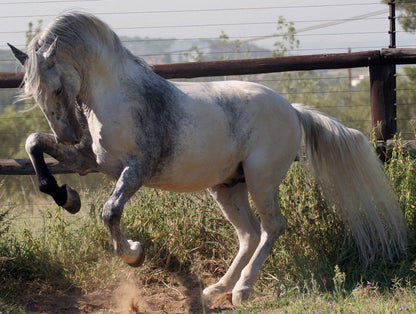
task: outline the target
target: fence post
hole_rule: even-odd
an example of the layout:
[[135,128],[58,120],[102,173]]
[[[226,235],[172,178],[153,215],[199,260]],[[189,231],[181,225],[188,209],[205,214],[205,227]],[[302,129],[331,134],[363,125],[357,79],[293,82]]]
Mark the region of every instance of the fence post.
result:
[[[394,136],[397,130],[397,117],[396,94],[396,65],[394,64],[388,65],[370,66],[371,102],[372,125],[375,129],[377,142],[376,151],[379,157],[382,161],[386,161],[386,141]],[[395,0],[391,0],[388,2],[389,10],[389,29],[390,41],[389,48],[396,48],[396,27],[395,4]],[[384,56],[381,53],[381,60]]]
[[385,161],[386,155],[386,148],[385,141],[392,138],[396,132],[397,128],[396,115],[395,75],[395,65],[376,65],[374,66],[370,66],[370,86],[371,84],[370,93],[372,124],[373,128],[375,128],[377,144],[376,150],[381,160]]
[[395,0],[392,0],[388,2],[389,8],[389,26],[390,43],[389,48],[396,48],[396,25],[395,6]]

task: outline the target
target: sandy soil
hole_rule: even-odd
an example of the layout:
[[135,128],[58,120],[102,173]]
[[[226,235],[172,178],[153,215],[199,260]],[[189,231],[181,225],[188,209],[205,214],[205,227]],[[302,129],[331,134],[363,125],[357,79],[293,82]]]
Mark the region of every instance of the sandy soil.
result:
[[[192,275],[160,274],[153,274],[145,279],[131,279],[133,276],[100,290],[85,294],[76,289],[45,296],[29,296],[26,310],[30,313],[62,313],[66,314],[81,313],[203,313],[203,308],[200,298],[202,286],[214,282],[214,278],[206,278],[202,282]],[[211,313],[232,308],[231,299],[231,295],[224,295],[215,302],[212,309],[206,309],[205,313]]]

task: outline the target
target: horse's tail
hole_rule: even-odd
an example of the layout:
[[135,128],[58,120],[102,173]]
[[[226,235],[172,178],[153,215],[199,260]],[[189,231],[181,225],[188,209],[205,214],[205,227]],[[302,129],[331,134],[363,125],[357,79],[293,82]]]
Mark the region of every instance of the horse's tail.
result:
[[383,166],[376,156],[366,137],[360,132],[345,126],[335,119],[309,108],[293,104],[304,131],[306,151],[316,178],[323,190],[325,197],[336,206],[342,220],[349,227],[361,254],[363,261],[366,265],[374,260],[379,251],[386,257],[392,259],[404,249],[407,243],[407,229],[404,217],[383,170]]

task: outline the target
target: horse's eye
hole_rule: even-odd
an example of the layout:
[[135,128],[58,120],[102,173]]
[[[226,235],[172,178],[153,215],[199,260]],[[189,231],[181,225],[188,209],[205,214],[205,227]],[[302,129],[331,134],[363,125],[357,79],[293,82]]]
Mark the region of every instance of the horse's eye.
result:
[[61,87],[56,90],[54,91],[56,92],[54,92],[56,96],[60,96],[62,94],[63,90],[63,88]]

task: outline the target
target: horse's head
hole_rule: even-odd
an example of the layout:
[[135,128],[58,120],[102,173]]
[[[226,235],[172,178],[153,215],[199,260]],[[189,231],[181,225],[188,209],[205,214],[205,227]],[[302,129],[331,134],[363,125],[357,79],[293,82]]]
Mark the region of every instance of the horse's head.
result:
[[55,135],[57,142],[68,144],[75,144],[81,141],[82,131],[77,116],[78,105],[76,100],[81,88],[81,77],[77,70],[66,63],[60,62],[62,58],[58,57],[58,38],[48,41],[38,37],[33,40],[28,49],[28,54],[19,50],[13,46],[9,45],[18,61],[23,65],[25,70],[24,83],[25,93],[27,97],[33,97],[48,120],[49,124]]

